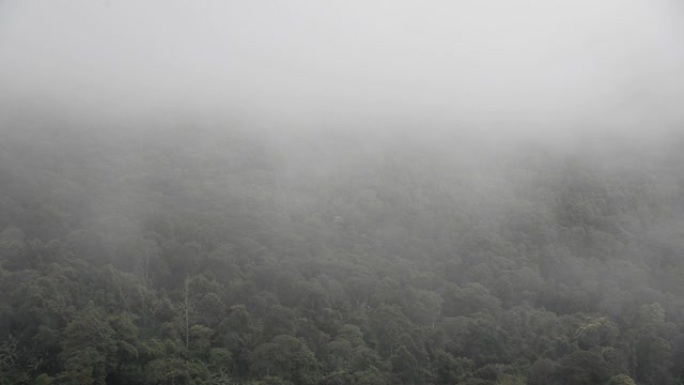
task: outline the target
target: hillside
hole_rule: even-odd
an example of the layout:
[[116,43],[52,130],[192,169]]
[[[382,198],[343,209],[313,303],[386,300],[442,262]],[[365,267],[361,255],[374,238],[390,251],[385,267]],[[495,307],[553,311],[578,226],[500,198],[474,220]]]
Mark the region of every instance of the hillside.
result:
[[207,130],[191,122],[135,127],[106,126],[79,128],[77,121],[51,116],[5,120],[0,152],[0,313],[0,384],[148,385],[175,384],[319,384],[342,385],[409,384],[527,384],[534,385],[629,384],[680,384],[684,376],[684,141],[681,136],[649,141],[596,136],[562,146],[525,139],[500,141],[459,134],[412,137],[389,132],[368,137],[358,133],[300,131],[275,135],[227,124]]

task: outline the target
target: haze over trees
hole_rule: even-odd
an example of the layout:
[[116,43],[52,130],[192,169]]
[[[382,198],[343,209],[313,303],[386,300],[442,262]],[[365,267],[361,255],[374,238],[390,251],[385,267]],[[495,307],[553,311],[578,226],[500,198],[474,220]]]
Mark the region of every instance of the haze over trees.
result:
[[371,139],[354,136],[261,137],[244,132],[178,128],[140,133],[89,131],[68,120],[42,119],[37,127],[24,124],[34,118],[20,117],[2,144],[0,213],[1,359],[3,384],[212,384],[235,383],[351,384],[516,384],[678,383],[682,375],[684,299],[682,225],[682,136],[657,144],[608,141],[561,151],[528,142],[501,147],[483,140],[442,137],[437,142],[412,137]]
[[684,120],[679,105],[684,95],[684,50],[679,43],[683,8],[669,0],[437,2],[426,6],[407,1],[285,2],[204,2],[202,8],[186,0],[40,2],[8,0],[0,6],[0,385],[517,385],[680,385],[684,379]]

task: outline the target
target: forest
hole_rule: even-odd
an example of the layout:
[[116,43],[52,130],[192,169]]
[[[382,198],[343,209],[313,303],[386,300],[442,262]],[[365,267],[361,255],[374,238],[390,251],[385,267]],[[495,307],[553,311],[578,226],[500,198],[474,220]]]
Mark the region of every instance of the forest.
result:
[[257,130],[241,121],[207,124],[193,118],[114,125],[62,114],[33,111],[5,117],[0,145],[0,371],[0,384],[143,385],[273,385],[492,384],[573,385],[682,384],[684,375],[684,136],[672,134],[660,140],[593,136],[563,146],[531,140],[494,139],[449,132],[427,136],[394,130],[368,135],[341,130],[332,132]]

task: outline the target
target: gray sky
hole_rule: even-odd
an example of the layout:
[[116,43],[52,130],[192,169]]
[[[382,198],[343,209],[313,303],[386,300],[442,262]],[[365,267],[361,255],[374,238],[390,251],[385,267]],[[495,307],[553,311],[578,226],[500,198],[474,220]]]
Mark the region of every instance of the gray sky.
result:
[[305,120],[314,116],[366,115],[442,119],[446,121],[475,121],[560,127],[576,124],[620,125],[657,118],[660,125],[678,121],[679,101],[684,100],[684,9],[675,0],[451,0],[410,1],[354,0],[0,0],[0,83],[5,97],[42,97],[112,110],[180,105],[206,110],[249,111],[256,115]]

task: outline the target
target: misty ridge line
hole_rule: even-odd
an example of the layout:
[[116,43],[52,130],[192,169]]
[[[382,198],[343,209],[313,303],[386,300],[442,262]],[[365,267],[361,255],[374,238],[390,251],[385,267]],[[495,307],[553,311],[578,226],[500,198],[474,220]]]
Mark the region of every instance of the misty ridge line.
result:
[[[18,116],[4,120],[5,134],[5,164],[9,167],[24,167],[36,171],[59,164],[41,157],[48,153],[72,167],[91,163],[98,152],[117,174],[140,170],[138,185],[146,186],[145,175],[152,176],[160,172],[147,159],[154,154],[163,154],[175,168],[196,170],[190,177],[201,185],[210,181],[216,190],[198,190],[215,198],[220,196],[217,185],[228,182],[243,167],[262,167],[265,179],[255,182],[254,188],[283,189],[284,197],[315,193],[316,189],[329,190],[346,177],[352,179],[368,173],[375,174],[380,188],[385,174],[390,171],[393,179],[401,175],[398,164],[408,168],[408,175],[424,175],[424,180],[406,180],[404,189],[432,189],[465,201],[476,199],[506,210],[506,203],[521,199],[526,200],[527,183],[558,183],[551,170],[580,167],[593,174],[613,178],[630,173],[632,168],[639,169],[637,178],[656,181],[664,167],[674,167],[677,152],[682,144],[682,134],[640,136],[597,134],[552,140],[521,135],[514,137],[458,130],[427,133],[423,131],[399,130],[297,130],[265,128],[238,122],[234,130],[229,123],[209,125],[196,117],[153,119],[134,119],[135,123],[107,122],[98,117],[86,119],[62,116],[31,111],[30,117]],[[533,166],[549,170],[529,181],[511,176],[521,171],[516,168]],[[19,148],[25,148],[30,160],[25,166],[11,156]],[[250,156],[237,162],[233,152],[249,148]],[[537,159],[546,159],[549,165],[535,164]],[[172,184],[178,183],[168,174],[165,178]],[[658,183],[673,184],[677,182],[660,179]],[[32,148],[32,142],[49,146]],[[135,212],[141,202],[126,211]],[[98,186],[97,191],[107,191],[106,187]],[[103,185],[110,186],[111,182],[100,180]],[[202,195],[196,195],[193,200],[201,200]],[[46,135],[52,139],[45,143]]]

